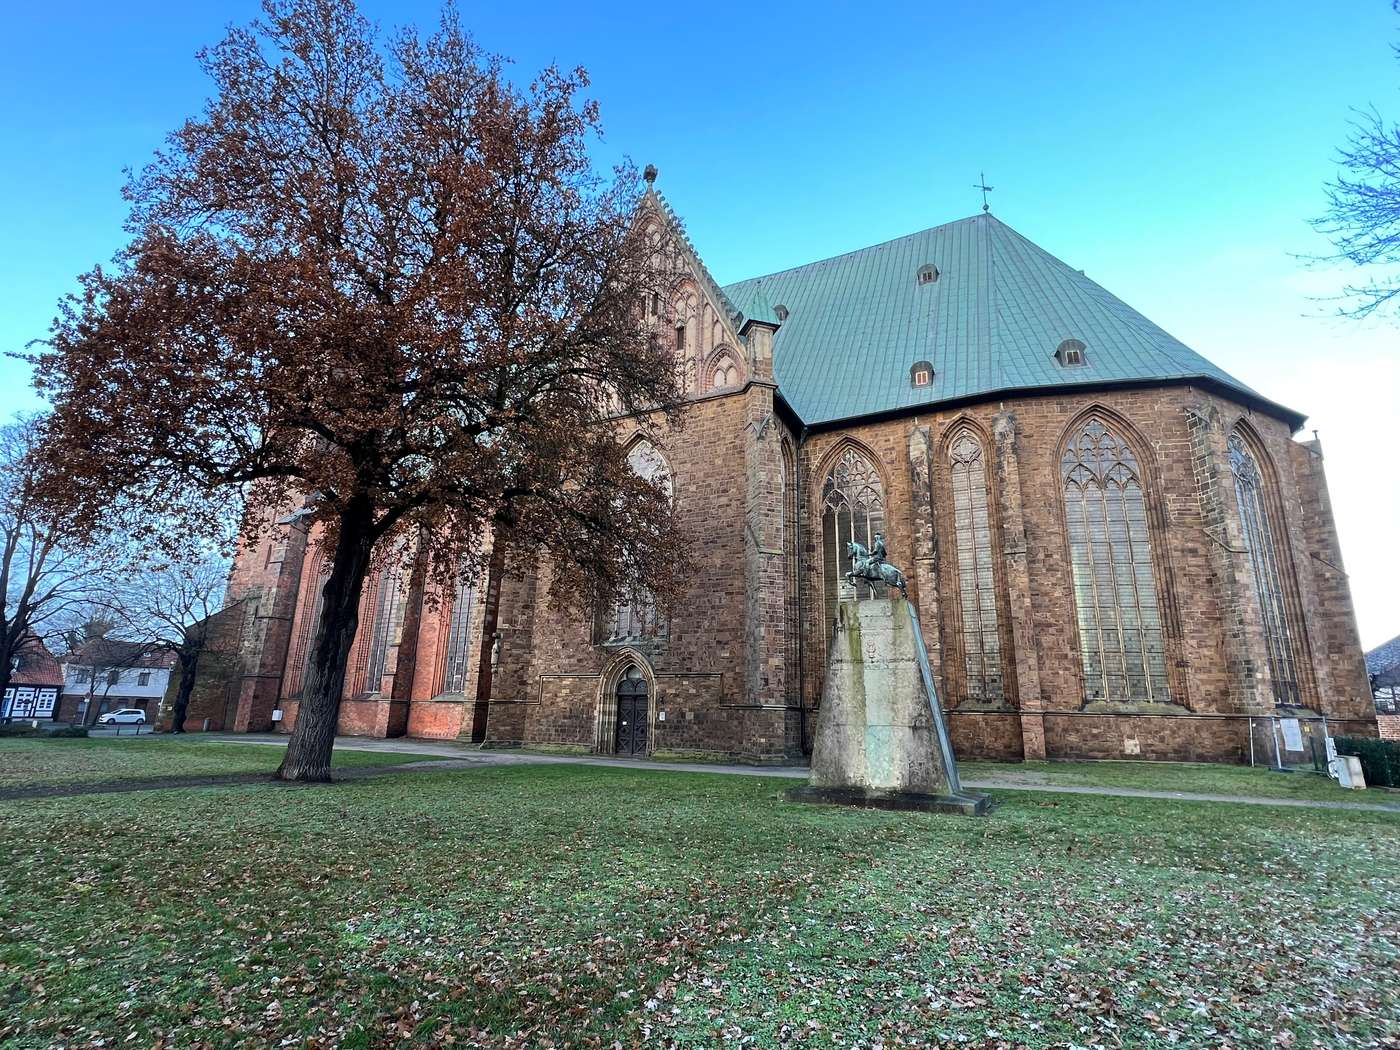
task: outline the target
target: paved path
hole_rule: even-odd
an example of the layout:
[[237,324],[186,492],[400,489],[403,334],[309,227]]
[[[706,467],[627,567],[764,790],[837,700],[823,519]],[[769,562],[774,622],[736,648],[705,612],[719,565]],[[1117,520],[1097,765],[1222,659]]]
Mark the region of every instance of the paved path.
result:
[[[483,750],[450,741],[430,741],[406,738],[384,739],[337,737],[336,748],[424,755],[449,756],[458,761],[421,763],[417,768],[429,771],[476,766],[530,764],[576,764],[611,767],[804,779],[809,773],[807,767],[733,764],[668,762],[583,755],[551,755],[513,750]],[[991,789],[1190,801],[1215,802],[1390,813],[1400,814],[1400,803],[1379,803],[1277,798],[1085,785],[1029,783],[1013,774],[1007,777],[965,778],[962,782],[965,787],[981,790]],[[279,734],[217,735],[222,742],[285,746],[286,736]],[[374,774],[402,769],[396,766],[354,771],[359,774]]]
[[[406,762],[391,765],[337,769],[334,774],[336,780],[356,780],[406,772],[432,772],[530,764],[564,764],[669,771],[804,779],[809,774],[807,767],[671,762],[578,755],[554,755],[515,750],[484,750],[450,741],[430,741],[405,738],[387,739],[337,737],[337,749],[403,754]],[[1005,777],[963,779],[968,788],[1225,803],[1400,814],[1400,804],[1275,798],[1085,785],[1032,783],[1012,774]],[[0,799],[44,798],[103,793],[269,782],[268,774],[256,773],[134,779],[121,781],[0,790]],[[281,734],[207,734],[201,738],[252,746],[285,746],[287,737]]]

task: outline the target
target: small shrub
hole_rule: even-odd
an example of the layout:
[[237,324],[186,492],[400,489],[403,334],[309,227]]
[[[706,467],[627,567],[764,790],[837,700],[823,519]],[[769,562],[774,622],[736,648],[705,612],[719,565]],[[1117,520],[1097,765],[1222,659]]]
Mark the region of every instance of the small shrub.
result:
[[17,722],[6,724],[0,724],[0,737],[27,737],[40,735],[41,731],[27,722]]
[[89,732],[87,727],[79,725],[71,725],[53,731],[48,734],[50,737],[67,738],[85,738],[89,736]]
[[1334,741],[1339,755],[1350,755],[1359,757],[1366,783],[1370,786],[1400,787],[1400,742],[1366,737],[1335,737]]

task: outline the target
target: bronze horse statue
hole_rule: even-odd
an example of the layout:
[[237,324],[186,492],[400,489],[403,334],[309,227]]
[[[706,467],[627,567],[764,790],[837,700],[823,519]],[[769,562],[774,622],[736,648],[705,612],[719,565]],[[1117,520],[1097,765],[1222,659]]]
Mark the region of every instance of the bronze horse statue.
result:
[[863,580],[869,583],[879,583],[889,587],[897,587],[904,598],[908,599],[906,578],[900,570],[885,561],[885,546],[882,534],[877,533],[870,551],[861,544],[853,541],[847,542],[847,552],[852,561],[852,569],[844,574],[847,581]]

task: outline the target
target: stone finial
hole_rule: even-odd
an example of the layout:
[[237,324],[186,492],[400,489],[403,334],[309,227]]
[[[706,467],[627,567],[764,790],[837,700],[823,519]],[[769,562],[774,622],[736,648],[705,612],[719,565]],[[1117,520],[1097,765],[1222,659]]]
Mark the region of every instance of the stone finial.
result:
[[644,181],[650,186],[654,184],[658,174],[658,170],[654,164],[648,164],[645,168],[643,174]]

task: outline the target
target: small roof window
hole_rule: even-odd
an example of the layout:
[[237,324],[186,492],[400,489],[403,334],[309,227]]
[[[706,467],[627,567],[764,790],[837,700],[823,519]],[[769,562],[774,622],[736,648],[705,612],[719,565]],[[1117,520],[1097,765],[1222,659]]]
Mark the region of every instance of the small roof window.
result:
[[910,381],[912,387],[923,387],[931,385],[934,373],[931,363],[927,361],[919,361],[912,365],[910,371]]
[[1061,367],[1074,367],[1087,365],[1086,347],[1084,343],[1076,339],[1065,339],[1057,348],[1054,355]]
[[779,304],[773,307],[774,315],[780,323],[786,322],[789,315],[789,310],[785,305]]
[[937,281],[940,275],[938,269],[932,264],[926,264],[918,270],[917,277],[917,282],[920,286],[933,283]]

